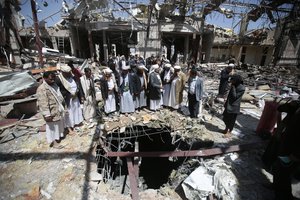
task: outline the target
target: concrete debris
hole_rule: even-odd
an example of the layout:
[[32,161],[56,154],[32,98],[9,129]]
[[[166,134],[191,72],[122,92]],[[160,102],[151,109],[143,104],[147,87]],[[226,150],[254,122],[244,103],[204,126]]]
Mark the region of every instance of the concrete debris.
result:
[[121,133],[124,133],[126,127],[139,126],[146,126],[149,128],[162,128],[166,126],[171,128],[171,135],[179,135],[185,138],[190,138],[199,139],[205,141],[212,141],[212,135],[208,132],[204,130],[204,126],[200,124],[197,120],[185,117],[177,112],[173,112],[166,109],[155,113],[149,114],[147,110],[143,110],[137,113],[132,114],[132,116],[128,117],[122,116],[118,117],[118,116],[113,117],[112,121],[106,121],[104,127],[103,132],[109,134],[117,130]]
[[[249,91],[245,93],[244,100],[249,102],[254,99],[249,99],[249,95],[253,96],[256,100],[262,98],[273,101],[275,97],[284,98],[293,98],[295,99],[299,97],[300,90],[299,85],[299,71],[295,68],[281,67],[263,66],[250,65],[244,64],[239,68],[235,69],[235,72],[239,74],[243,77],[245,85],[249,86]],[[205,65],[201,65],[199,69],[206,77],[211,78],[218,80],[220,73],[221,69],[223,69],[225,65],[214,63],[209,63]],[[205,84],[208,86],[207,89],[216,88],[214,85],[218,85],[218,81],[215,81],[211,84]]]
[[89,176],[91,181],[95,181],[98,182],[103,180],[103,176],[97,172],[93,171],[94,172],[91,172]]
[[[194,171],[186,178],[182,184],[185,194],[188,199],[206,199],[210,195],[214,194],[219,199],[223,199],[230,200],[237,199],[237,193],[238,195],[237,186],[238,181],[235,176],[231,170],[229,165],[227,165],[221,158],[216,160],[212,160],[207,162],[204,162]],[[201,179],[198,178],[201,177]]]
[[40,186],[35,186],[26,194],[21,196],[25,197],[24,198],[24,199],[29,200],[39,200],[40,198]]
[[41,191],[40,191],[43,196],[47,198],[45,199],[49,199],[47,200],[51,199],[51,195],[47,192],[45,190],[41,189]]
[[28,164],[31,164],[33,159],[33,157],[30,157],[29,161],[28,159]]
[[[5,199],[28,196],[46,199],[79,199],[88,194],[93,199],[130,199],[129,181],[124,181],[125,177],[108,181],[106,176],[101,173],[95,160],[97,156],[94,149],[99,144],[101,139],[116,132],[126,134],[128,127],[139,126],[158,129],[168,127],[172,145],[181,143],[177,150],[190,150],[208,147],[226,147],[228,143],[233,144],[240,144],[259,141],[254,132],[263,110],[265,102],[272,101],[276,98],[291,98],[295,99],[299,97],[299,88],[293,86],[298,85],[294,73],[290,75],[282,68],[276,71],[276,76],[273,68],[247,65],[247,69],[242,67],[235,70],[244,77],[247,87],[241,106],[241,114],[238,119],[231,138],[223,138],[221,132],[224,127],[222,118],[224,98],[216,98],[219,81],[220,70],[226,65],[208,64],[199,66],[205,78],[206,93],[203,104],[202,120],[188,118],[189,112],[187,106],[187,93],[184,91],[184,100],[178,112],[165,109],[155,112],[145,109],[127,116],[117,113],[110,117],[104,117],[100,124],[90,121],[75,130],[77,134],[73,136],[67,135],[61,143],[64,149],[49,149],[45,139],[45,133],[36,131],[45,124],[39,113],[28,119],[16,120],[8,127],[1,126],[1,136],[10,135],[0,147],[1,155],[1,162],[0,169],[2,173],[0,177],[1,184],[0,192]],[[261,149],[250,153],[235,153],[204,160],[194,159],[182,159],[178,157],[168,157],[169,165],[177,165],[170,172],[166,182],[157,189],[148,188],[143,177],[139,174],[139,194],[141,199],[183,199],[176,193],[176,188],[182,184],[187,199],[200,199],[212,194],[218,199],[244,199],[257,200],[272,199],[273,192],[260,186],[264,183],[270,183],[272,176],[267,172],[261,173],[260,158]],[[120,142],[120,147],[124,148],[133,145],[134,141],[125,140]],[[7,107],[1,105],[1,115]],[[124,194],[120,194],[123,184],[125,184]],[[19,99],[9,103],[20,104]],[[32,189],[37,182],[39,187]],[[123,162],[120,158],[115,164]],[[15,134],[16,138],[12,137],[11,132]],[[139,165],[144,162],[141,158]],[[103,101],[98,104],[103,106]],[[154,139],[149,136],[149,140]],[[16,196],[11,196],[12,192]]]
[[256,88],[259,90],[270,90],[271,89],[269,85],[261,85]]
[[52,182],[51,181],[48,185],[46,190],[51,194],[55,192],[56,188],[54,187],[54,183]]
[[207,196],[212,193],[214,188],[213,185],[213,176],[209,174],[208,170],[204,167],[200,166],[185,179],[182,185],[186,198],[190,200],[199,199],[206,199]]

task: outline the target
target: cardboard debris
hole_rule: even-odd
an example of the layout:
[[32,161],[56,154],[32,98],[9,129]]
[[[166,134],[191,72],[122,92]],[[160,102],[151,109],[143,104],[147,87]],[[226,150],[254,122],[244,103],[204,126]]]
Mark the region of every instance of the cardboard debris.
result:
[[214,189],[213,182],[213,177],[204,166],[200,166],[186,178],[182,184],[182,185],[186,198],[190,200],[199,199],[206,199],[207,196],[212,193]]
[[40,198],[40,188],[39,186],[35,186],[28,192],[29,193],[24,195],[25,200],[39,200]]
[[256,88],[259,90],[270,90],[271,89],[269,85],[261,85]]
[[212,194],[216,195],[218,199],[230,200],[237,199],[238,195],[237,186],[238,182],[235,176],[231,170],[229,165],[227,165],[222,158],[213,160],[206,162],[204,162],[187,177],[182,184],[182,185],[186,198],[190,200],[199,199],[205,199]]

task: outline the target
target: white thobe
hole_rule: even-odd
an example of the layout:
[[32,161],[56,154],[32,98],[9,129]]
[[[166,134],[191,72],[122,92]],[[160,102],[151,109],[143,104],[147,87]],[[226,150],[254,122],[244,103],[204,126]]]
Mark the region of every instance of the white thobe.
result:
[[[161,108],[159,107],[161,107],[163,103],[162,94],[159,100],[151,100],[150,98],[150,110],[154,110],[155,111],[159,109]],[[161,79],[159,75],[160,74],[156,74],[157,77],[160,81],[161,84]]]
[[64,120],[58,120],[60,121],[50,122],[46,122],[46,134],[47,142],[50,143],[54,142],[55,140],[59,140],[60,138],[64,136]]
[[171,84],[170,95],[169,102],[169,106],[175,109],[178,109],[179,108],[179,104],[177,104],[176,99],[176,83],[178,79],[178,77],[175,77],[172,82]]
[[156,111],[156,110],[160,109],[161,104],[161,100],[160,99],[158,100],[150,100],[150,110]]
[[[58,121],[52,122],[46,122],[46,134],[47,142],[50,143],[54,142],[55,140],[59,140],[60,138],[64,136],[64,128],[65,126],[63,118]],[[53,89],[52,92],[53,93],[56,93],[57,95],[61,95],[60,92],[59,87],[56,87],[50,86],[51,88],[49,89]],[[52,94],[54,95],[56,94]]]
[[[137,98],[136,97],[135,104],[135,108],[139,108],[147,106],[147,102],[145,92],[145,90],[142,90]],[[144,82],[144,77],[142,76],[143,77],[139,77],[141,83],[141,87],[144,87],[145,83]]]
[[84,93],[85,99],[83,103],[83,115],[85,120],[91,119],[91,118],[95,117],[96,113],[96,104],[95,95],[94,97],[91,93],[90,95],[92,89],[91,86],[91,82],[92,80],[87,78],[84,76],[83,75],[80,79],[82,87]]
[[120,106],[120,112],[123,113],[131,113],[135,111],[135,107],[133,99],[133,97],[130,92],[129,86],[129,82],[128,73],[124,79],[123,79],[125,87],[124,86],[125,91],[121,94]]
[[[116,111],[116,102],[115,93],[113,91],[108,93],[108,97],[105,101],[104,109],[107,114],[111,113]],[[114,88],[114,84],[113,79],[110,79],[108,82],[108,90],[113,90]]]
[[[68,109],[68,113],[65,115],[65,119],[66,127],[74,127],[74,125],[80,124],[83,120],[82,109],[81,109],[79,100],[77,96],[73,97],[71,97],[70,100]],[[77,85],[73,78],[70,78],[66,80],[70,83],[72,93],[76,93],[77,89]]]
[[[169,106],[169,101],[170,91],[170,87],[171,87],[170,83],[168,83],[164,85],[163,88],[163,105],[165,106]],[[164,81],[168,81],[170,80],[170,76],[171,70],[167,70],[169,71],[165,71],[164,74]]]

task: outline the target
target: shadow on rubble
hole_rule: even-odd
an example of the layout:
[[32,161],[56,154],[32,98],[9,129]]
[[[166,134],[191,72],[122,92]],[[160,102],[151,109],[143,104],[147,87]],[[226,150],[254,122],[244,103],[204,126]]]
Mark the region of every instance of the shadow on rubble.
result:
[[[196,158],[197,162],[193,162],[194,159],[189,158],[183,165],[183,167],[178,170],[186,173],[185,174],[189,175],[201,165],[202,166],[208,167],[208,174],[213,175],[213,181],[212,183],[215,190],[214,195],[207,199],[236,199],[259,200],[274,200],[274,193],[272,188],[271,175],[265,171],[261,159],[265,146],[264,142],[259,145],[250,145],[244,150],[238,151],[235,153],[227,153],[220,155],[201,158]],[[236,145],[240,143],[240,141],[236,139],[226,143],[215,143],[215,146],[219,146],[222,151],[224,152],[230,148],[230,145]],[[183,179],[177,186],[176,191],[182,199],[187,199],[182,187]],[[221,196],[217,196],[216,189]],[[204,183],[204,185],[210,184],[209,181],[208,183]],[[205,165],[200,164],[204,161]]]
[[[260,138],[255,132],[257,126],[259,122],[259,120],[247,114],[238,114],[236,122],[232,133],[239,139],[233,143],[237,143],[240,142],[244,140],[245,140],[249,142],[249,138],[251,140],[257,141],[261,139]],[[223,121],[223,115],[219,114],[214,116],[220,119],[221,123],[219,124],[213,124],[206,121],[204,124],[206,129],[212,132],[221,134],[219,135],[221,136],[222,135],[225,129],[225,125]],[[231,142],[227,143],[230,144],[234,144]]]
[[34,159],[35,161],[54,160],[61,160],[65,158],[71,158],[79,160],[86,160],[86,168],[84,174],[84,179],[81,200],[88,200],[89,198],[89,194],[90,184],[89,186],[91,167],[92,163],[95,162],[95,156],[92,155],[92,153],[95,149],[94,148],[94,141],[96,141],[99,137],[99,130],[97,127],[92,137],[92,139],[88,149],[88,151],[84,152],[80,151],[70,152],[42,152],[10,153],[6,153],[0,152],[0,160],[1,162],[6,161],[11,162],[19,160],[25,160]]
[[[235,127],[236,132],[237,132],[234,138],[224,142],[215,142],[214,146],[219,148],[223,153],[233,145],[250,144],[245,146],[245,150],[241,145],[240,150],[235,153],[223,154],[219,156],[215,156],[203,158],[204,163],[215,160],[224,157],[224,161],[236,179],[236,185],[228,186],[224,185],[220,185],[230,178],[225,175],[217,182],[219,189],[223,188],[223,194],[229,192],[224,189],[231,189],[235,191],[233,196],[226,196],[231,199],[264,200],[269,200],[274,199],[271,180],[271,175],[264,170],[264,166],[261,160],[262,155],[266,146],[266,142],[261,139],[261,138],[254,133],[259,120],[249,115],[242,114],[238,116]],[[223,123],[220,125],[204,122],[205,126],[209,131],[214,132],[222,137],[222,132],[225,127]],[[186,199],[181,186],[177,188],[177,190],[182,199]],[[222,120],[222,115],[219,115],[218,118]],[[199,162],[199,166],[201,162],[200,158],[198,158]],[[218,199],[215,195],[214,199]],[[217,169],[216,165],[214,169]]]

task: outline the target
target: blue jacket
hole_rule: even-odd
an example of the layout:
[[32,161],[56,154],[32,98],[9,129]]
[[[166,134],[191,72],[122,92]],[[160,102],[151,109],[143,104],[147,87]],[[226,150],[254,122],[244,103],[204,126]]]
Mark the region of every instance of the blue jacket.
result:
[[[196,100],[199,101],[201,100],[204,92],[203,79],[198,76],[196,76],[196,83],[195,90]],[[192,80],[193,79],[189,78],[188,83],[188,90],[189,92],[190,85]]]

